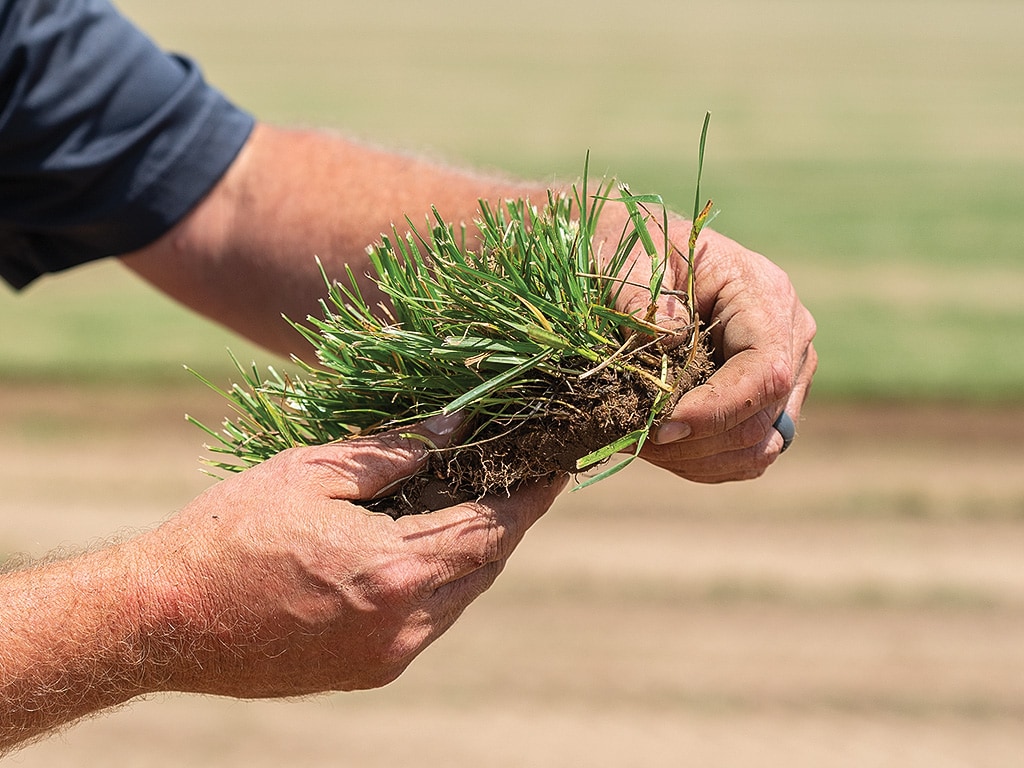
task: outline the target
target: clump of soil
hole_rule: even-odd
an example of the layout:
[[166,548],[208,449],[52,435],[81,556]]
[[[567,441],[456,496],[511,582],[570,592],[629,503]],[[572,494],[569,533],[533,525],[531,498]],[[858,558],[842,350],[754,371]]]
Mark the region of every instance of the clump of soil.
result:
[[[487,494],[507,492],[521,481],[577,472],[577,460],[646,425],[660,389],[645,376],[609,366],[586,379],[548,376],[550,386],[545,401],[531,404],[534,411],[529,417],[494,421],[462,445],[434,452],[427,471],[405,483],[395,494],[369,503],[367,508],[396,517],[420,513],[479,498]],[[682,346],[670,351],[668,382],[674,392],[654,422],[655,428],[684,393],[704,382],[713,371],[712,354],[706,343],[699,343],[692,360]],[[659,378],[662,368],[661,355],[646,354],[635,357],[632,363]]]

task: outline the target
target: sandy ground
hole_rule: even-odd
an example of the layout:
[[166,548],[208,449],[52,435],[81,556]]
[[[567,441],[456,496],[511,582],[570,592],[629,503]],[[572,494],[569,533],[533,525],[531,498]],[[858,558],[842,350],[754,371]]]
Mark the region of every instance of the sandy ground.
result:
[[[833,406],[810,402],[794,448],[760,481],[714,488],[685,484],[649,467],[635,467],[596,487],[564,496],[526,539],[497,584],[396,683],[380,691],[261,703],[172,695],[155,697],[84,722],[6,759],[11,766],[58,768],[62,766],[589,766],[1017,766],[1024,761],[1024,410]],[[202,436],[180,418],[186,408],[216,422],[223,406],[197,389],[156,393],[43,390],[0,386],[0,551],[42,552],[152,525],[210,482],[196,471]]]

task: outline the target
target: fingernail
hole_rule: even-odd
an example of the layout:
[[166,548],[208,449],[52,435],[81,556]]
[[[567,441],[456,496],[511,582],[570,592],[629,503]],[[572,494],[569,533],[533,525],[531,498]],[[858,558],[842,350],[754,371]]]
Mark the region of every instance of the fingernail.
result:
[[457,430],[464,421],[464,415],[460,412],[447,414],[441,413],[426,419],[421,425],[423,429],[439,437],[445,437],[449,436]]
[[681,422],[669,422],[658,429],[654,437],[654,443],[661,444],[672,443],[687,437],[691,434],[692,430],[688,424]]

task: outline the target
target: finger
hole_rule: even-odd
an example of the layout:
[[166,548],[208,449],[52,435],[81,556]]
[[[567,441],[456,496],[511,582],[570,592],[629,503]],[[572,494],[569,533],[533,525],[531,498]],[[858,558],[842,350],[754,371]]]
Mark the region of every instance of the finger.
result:
[[758,446],[773,433],[773,423],[781,410],[781,403],[761,410],[725,432],[702,438],[695,438],[659,444],[648,441],[641,452],[641,457],[660,465],[670,464],[713,456],[735,451],[740,451]]
[[424,590],[432,593],[442,586],[468,577],[489,564],[504,562],[528,530],[549,508],[566,483],[565,477],[522,484],[508,495],[490,495],[478,501],[453,506],[422,515],[405,516],[395,521],[406,548],[417,554],[429,571],[429,577],[422,582]]
[[641,454],[643,458],[682,477],[698,482],[715,483],[759,477],[783,451],[784,440],[775,423],[784,410],[799,427],[802,406],[806,399],[817,365],[817,355],[812,345],[808,345],[796,382],[785,404],[773,404],[741,422],[728,431],[705,438],[697,438],[658,445],[648,442]]
[[505,561],[496,561],[482,566],[467,576],[439,587],[422,600],[407,618],[400,637],[405,650],[397,649],[393,652],[400,658],[404,658],[403,668],[416,656],[443,634],[455,623],[469,605],[492,585],[504,568]]
[[422,615],[427,619],[423,639],[424,646],[431,642],[452,626],[470,604],[490,588],[505,568],[506,559],[485,564],[459,579],[441,585],[434,590],[421,606]]
[[770,406],[726,432],[706,438],[698,438],[661,445],[646,444],[642,457],[656,465],[695,482],[712,483],[749,479],[760,476],[784,450],[784,438],[774,424],[784,409],[798,428],[803,404],[806,400],[817,365],[817,354],[812,344],[808,344],[795,384],[784,407]]
[[[682,330],[690,326],[691,320],[684,300],[678,296],[663,293],[656,298],[655,305],[655,324],[664,329],[673,331]],[[618,304],[618,311],[644,318],[648,312],[651,302],[650,290],[627,286],[621,292]]]
[[809,345],[797,375],[797,380],[784,408],[772,425],[782,438],[782,443],[779,453],[786,451],[792,444],[799,430],[800,416],[803,405],[806,400],[817,364],[817,355],[813,345]]
[[459,574],[442,567],[431,593],[423,605],[424,612],[430,619],[425,643],[431,642],[453,624],[469,604],[490,588],[503,570],[511,553],[522,539],[525,532],[550,506],[558,492],[566,485],[564,478],[555,483],[542,485],[534,490],[540,491],[539,497],[531,499],[531,511],[526,512],[519,525],[504,530],[502,534],[486,546],[488,550],[485,562],[477,566],[470,560],[470,567]]
[[[465,421],[459,414],[433,417],[419,424],[370,437],[353,439],[339,443],[302,449],[301,458],[310,471],[312,478],[330,498],[350,500],[372,499],[420,472],[426,466],[430,447],[444,447],[456,439]],[[418,435],[421,439],[409,436]]]
[[653,437],[655,444],[664,444],[683,439],[704,438],[725,433],[767,408],[775,407],[779,410],[788,397],[793,386],[792,373],[785,360],[753,350],[746,350],[732,357],[704,383],[683,395],[673,410],[667,422],[660,427]]
[[728,451],[697,458],[686,458],[669,461],[651,460],[654,464],[690,481],[711,484],[753,479],[761,476],[779,456],[782,446],[782,437],[773,430],[761,442],[752,447],[734,451]]
[[712,333],[717,354],[723,362],[721,367],[705,385],[694,390],[681,399],[670,418],[654,436],[655,442],[664,443],[680,439],[705,437],[725,432],[765,408],[782,409],[795,383],[795,358],[803,354],[814,334],[813,319],[799,301],[788,277],[778,266],[714,231],[705,230],[698,248],[696,263],[697,302],[703,318],[715,321]]
[[818,358],[816,350],[813,345],[809,345],[797,375],[797,380],[786,405],[786,410],[792,417],[794,422],[798,423],[802,408],[809,394],[814,374],[817,370]]

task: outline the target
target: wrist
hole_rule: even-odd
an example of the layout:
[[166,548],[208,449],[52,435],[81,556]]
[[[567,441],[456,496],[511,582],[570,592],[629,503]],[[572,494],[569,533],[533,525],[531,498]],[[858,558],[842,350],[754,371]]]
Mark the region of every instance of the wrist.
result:
[[139,564],[134,546],[127,542],[66,559],[36,564],[0,577],[0,641],[5,661],[0,667],[0,753],[20,742],[106,708],[117,706],[152,690],[146,683],[147,640],[140,608],[144,602],[136,580]]
[[162,527],[133,540],[136,578],[131,602],[136,628],[135,639],[139,662],[137,683],[142,693],[195,690],[198,677],[203,666],[201,647],[210,638],[212,621],[199,585],[203,579],[196,577],[183,554],[184,549],[192,546],[164,540]]

